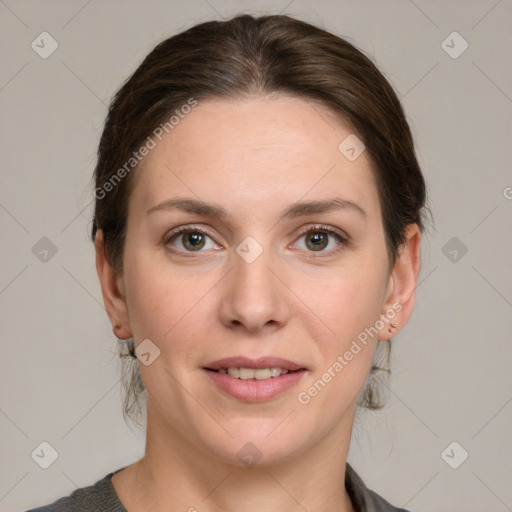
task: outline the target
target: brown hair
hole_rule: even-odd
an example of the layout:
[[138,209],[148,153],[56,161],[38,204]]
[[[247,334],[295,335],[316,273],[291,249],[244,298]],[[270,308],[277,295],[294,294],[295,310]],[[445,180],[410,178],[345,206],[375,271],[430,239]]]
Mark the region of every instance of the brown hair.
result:
[[[95,175],[96,197],[92,233],[93,241],[99,228],[104,234],[107,257],[117,271],[122,272],[128,200],[133,184],[134,173],[125,165],[129,160],[136,169],[136,162],[133,158],[154,130],[184,105],[209,97],[236,98],[281,93],[319,101],[348,122],[363,142],[372,163],[378,188],[389,260],[392,266],[404,241],[404,232],[407,225],[416,223],[423,232],[426,192],[424,180],[416,158],[412,135],[399,100],[392,87],[371,60],[349,42],[313,25],[282,15],[260,16],[241,15],[226,21],[211,21],[197,25],[158,44],[116,94],[111,104],[99,146]],[[381,397],[372,380],[378,370],[388,373],[390,344],[386,343],[386,355],[379,349],[370,375],[360,397],[360,404],[370,408],[382,408]],[[128,380],[124,371],[126,393],[124,413],[129,413],[139,402],[139,394],[144,388],[135,359]],[[128,351],[121,350],[120,356],[133,355],[133,344]]]

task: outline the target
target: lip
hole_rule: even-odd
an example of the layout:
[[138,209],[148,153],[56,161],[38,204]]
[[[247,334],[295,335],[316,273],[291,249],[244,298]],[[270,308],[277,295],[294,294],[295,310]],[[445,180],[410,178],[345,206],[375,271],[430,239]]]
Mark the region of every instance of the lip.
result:
[[222,374],[211,370],[202,369],[207,375],[220,389],[236,399],[247,402],[262,402],[270,400],[280,395],[291,388],[297,385],[302,377],[306,374],[306,370],[299,370],[276,377],[263,380],[245,380],[233,378],[226,374]]
[[292,361],[277,357],[262,357],[255,359],[239,356],[241,357],[235,357],[225,358],[206,364],[203,368],[214,370],[218,370],[222,368],[239,367],[254,369],[277,367],[291,371],[294,371],[302,369],[308,369],[304,366]]
[[[236,399],[247,402],[262,402],[270,400],[280,395],[291,388],[297,385],[307,372],[307,368],[299,364],[289,360],[275,357],[262,357],[257,359],[253,359],[245,357],[233,357],[221,359],[205,365],[203,370],[210,379],[224,392]],[[226,374],[222,374],[211,370],[216,370],[233,367],[253,368],[251,369],[278,367],[283,369],[287,369],[290,373],[271,378],[264,380],[245,380],[233,378]]]

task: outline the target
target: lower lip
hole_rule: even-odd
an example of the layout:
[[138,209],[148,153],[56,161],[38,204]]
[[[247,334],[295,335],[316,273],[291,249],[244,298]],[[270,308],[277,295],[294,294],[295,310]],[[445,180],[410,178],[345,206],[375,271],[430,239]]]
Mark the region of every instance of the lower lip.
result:
[[276,377],[263,380],[245,380],[233,378],[226,374],[222,374],[214,371],[204,370],[216,385],[233,397],[240,400],[248,402],[261,402],[269,400],[277,396],[296,385],[306,372],[303,370],[292,372]]

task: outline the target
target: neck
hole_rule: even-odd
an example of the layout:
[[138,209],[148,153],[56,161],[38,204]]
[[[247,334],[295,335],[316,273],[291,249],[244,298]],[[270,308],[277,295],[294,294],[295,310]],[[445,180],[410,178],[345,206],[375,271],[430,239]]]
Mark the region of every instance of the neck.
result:
[[206,455],[203,451],[175,433],[163,432],[155,426],[161,422],[153,422],[148,414],[146,452],[143,458],[113,477],[112,482],[122,502],[129,512],[143,509],[158,512],[170,509],[197,512],[229,511],[242,509],[248,512],[264,510],[268,511],[325,510],[344,512],[353,512],[353,507],[344,485],[346,462],[350,440],[351,427],[345,436],[340,439],[340,432],[336,431],[325,437],[318,446],[291,459],[263,466],[242,467],[221,461],[218,457]]

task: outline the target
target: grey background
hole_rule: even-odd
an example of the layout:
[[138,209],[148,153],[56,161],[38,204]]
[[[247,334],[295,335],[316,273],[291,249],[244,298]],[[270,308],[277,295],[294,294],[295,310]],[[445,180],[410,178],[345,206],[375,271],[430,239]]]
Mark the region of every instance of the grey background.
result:
[[[415,312],[407,328],[395,339],[388,405],[382,412],[361,414],[357,418],[349,460],[368,485],[393,503],[417,511],[512,511],[512,393],[511,372],[512,284],[511,255],[512,185],[510,162],[512,91],[510,60],[512,4],[510,0],[454,1],[236,1],[216,0],[166,1],[54,1],[0,0],[0,34],[1,42],[0,91],[1,129],[0,233],[2,241],[0,276],[0,309],[2,332],[0,415],[0,511],[16,511],[47,503],[138,459],[144,452],[144,434],[124,425],[114,339],[102,303],[94,265],[93,245],[88,239],[96,146],[110,97],[157,42],[200,21],[231,16],[239,12],[266,13],[285,12],[347,37],[374,57],[402,98],[414,132],[436,222],[423,248],[423,265]],[[30,455],[45,440],[60,456],[47,470],[42,469]],[[60,45],[48,59],[41,58],[30,46],[46,30]],[[461,462],[461,449],[443,451],[455,440],[470,456],[457,470],[447,465]],[[461,39],[445,39],[456,30],[470,46],[456,59],[447,54],[462,49]],[[58,251],[41,260],[48,245],[47,237]]]

